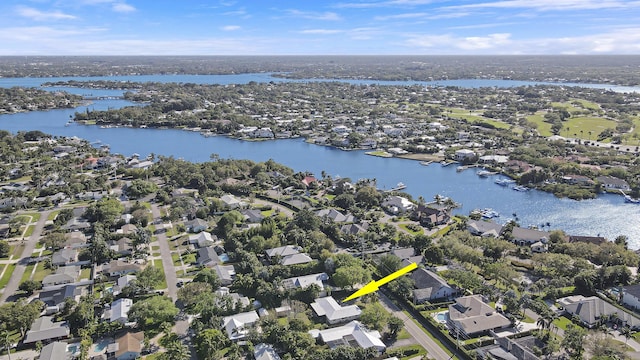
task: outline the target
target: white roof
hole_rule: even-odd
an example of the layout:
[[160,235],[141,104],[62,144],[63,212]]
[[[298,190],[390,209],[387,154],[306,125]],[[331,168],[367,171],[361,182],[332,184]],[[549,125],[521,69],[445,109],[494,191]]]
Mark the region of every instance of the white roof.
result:
[[254,348],[254,356],[256,360],[281,360],[281,359],[275,351],[272,346],[273,345],[269,345],[263,343],[256,345]]
[[229,316],[223,318],[223,325],[228,335],[229,339],[234,340],[244,338],[249,331],[245,327],[254,323],[258,321],[259,317],[256,311],[251,311]]
[[328,280],[328,275],[325,273],[318,273],[309,275],[284,279],[283,282],[284,287],[288,289],[295,288],[305,288],[313,284],[317,285],[322,289],[324,285],[323,282]]
[[329,296],[329,297],[320,298],[316,299],[314,303],[311,304],[311,306],[317,314],[319,316],[326,316],[329,322],[336,322],[342,319],[346,319],[359,316],[361,312],[360,308],[356,305],[340,306],[333,297]]
[[113,302],[111,306],[111,313],[110,320],[111,322],[118,321],[122,319],[128,320],[128,314],[133,304],[132,299],[125,298],[121,298]]
[[121,289],[128,285],[131,281],[135,280],[138,278],[134,275],[125,275],[117,279],[117,284]]
[[286,256],[282,258],[281,263],[283,265],[291,265],[307,263],[313,261],[311,257],[306,254],[300,253],[298,254],[294,254]]
[[365,348],[375,347],[380,350],[387,348],[381,340],[380,332],[367,330],[360,322],[354,320],[354,321],[342,326],[319,331],[317,330],[312,330],[308,332],[315,337],[320,337],[324,343],[336,342],[344,339],[349,336],[353,338],[361,348],[367,349]]

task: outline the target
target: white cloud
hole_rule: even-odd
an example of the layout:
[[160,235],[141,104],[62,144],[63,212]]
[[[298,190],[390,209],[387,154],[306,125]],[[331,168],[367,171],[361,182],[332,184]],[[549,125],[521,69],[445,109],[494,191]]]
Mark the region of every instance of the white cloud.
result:
[[123,2],[116,2],[118,3],[113,3],[112,9],[117,12],[124,13],[128,13],[136,11],[136,9],[134,6],[127,4]]
[[51,11],[49,12],[41,11],[37,9],[29,7],[21,6],[15,9],[19,15],[30,19],[36,21],[61,20],[67,20],[76,19],[76,17],[72,15],[63,13],[60,11]]
[[309,12],[292,9],[288,10],[285,11],[289,16],[294,17],[313,20],[334,21],[341,20],[341,17],[337,13],[333,12]]
[[503,1],[495,1],[445,7],[447,9],[471,9],[494,8],[508,9],[511,8],[521,8],[538,10],[542,11],[559,10],[590,10],[616,8],[636,8],[640,7],[640,1],[604,0],[507,0]]
[[304,34],[316,34],[325,35],[342,33],[344,32],[343,30],[331,29],[309,29],[305,30],[299,31],[299,33]]
[[404,45],[410,48],[427,50],[434,54],[637,54],[640,50],[640,27],[627,27],[596,34],[577,36],[550,38],[551,37],[522,39],[514,38],[513,34],[501,33],[489,34],[484,36],[464,37],[448,34],[416,34],[408,35]]
[[425,18],[430,15],[427,13],[421,12],[417,12],[419,13],[407,13],[392,15],[382,16],[378,16],[374,17],[374,20],[381,21],[391,20],[408,19],[421,18]]
[[241,26],[235,25],[227,25],[222,27],[221,30],[226,31],[233,31],[240,30],[241,28]]

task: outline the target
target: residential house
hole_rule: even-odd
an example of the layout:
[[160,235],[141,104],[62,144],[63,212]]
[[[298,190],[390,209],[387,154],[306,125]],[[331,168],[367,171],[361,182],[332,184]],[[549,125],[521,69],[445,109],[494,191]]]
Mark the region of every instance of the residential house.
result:
[[78,262],[78,250],[71,248],[63,248],[53,253],[51,260],[51,264],[55,266],[62,266]]
[[54,318],[49,316],[42,316],[42,317],[35,319],[31,327],[27,332],[23,342],[24,344],[28,344],[37,342],[48,343],[55,340],[60,340],[68,338],[70,334],[70,330],[68,325],[65,321],[59,322],[53,322]]
[[121,256],[127,256],[132,254],[133,250],[133,240],[127,237],[123,237],[119,239],[111,242],[110,249],[114,251],[116,253]]
[[564,183],[566,183],[574,185],[581,185],[585,186],[594,184],[593,180],[586,176],[573,174],[571,175],[566,175],[561,178]]
[[413,247],[401,248],[394,249],[389,253],[399,258],[404,261],[405,259],[409,263],[413,263],[420,264],[425,258],[421,255],[415,255],[415,250]]
[[137,232],[137,227],[133,224],[126,224],[122,226],[117,232],[125,235],[134,234],[138,233]]
[[192,220],[185,223],[185,226],[188,232],[197,233],[205,230],[208,228],[208,224],[206,221],[202,219],[197,218]]
[[589,243],[599,245],[604,243],[608,241],[604,237],[596,236],[580,236],[572,235],[568,237],[568,242],[572,243],[577,242]]
[[134,275],[125,275],[120,277],[116,280],[116,284],[113,288],[113,295],[116,296],[120,294],[121,292],[125,287],[130,285],[133,281],[137,279],[138,278]]
[[87,239],[84,233],[83,233],[79,231],[73,231],[65,234],[65,247],[68,248],[79,248],[87,246]]
[[306,176],[302,179],[302,183],[305,187],[309,187],[312,184],[318,181],[317,180],[314,176]]
[[189,243],[192,244],[196,245],[200,248],[207,247],[212,245],[218,240],[217,236],[213,235],[208,232],[204,231],[197,234],[189,236]]
[[273,248],[265,250],[265,252],[267,256],[270,261],[273,261],[275,257],[279,257],[280,258],[291,255],[298,254],[300,253],[300,248],[296,246],[290,245],[285,245],[287,246],[276,247],[278,248]]
[[111,277],[118,277],[129,274],[135,273],[142,270],[144,268],[140,264],[127,262],[122,260],[113,260],[102,269]]
[[389,212],[393,214],[398,214],[407,212],[412,210],[415,208],[415,204],[410,201],[406,198],[398,196],[391,196],[384,201],[380,204]]
[[219,199],[226,205],[224,206],[226,206],[231,209],[236,209],[243,208],[247,206],[247,203],[241,200],[237,199],[234,195],[228,194],[224,195]]
[[458,291],[447,283],[445,280],[435,273],[429,270],[423,268],[419,268],[411,273],[411,278],[414,280],[416,289],[413,290],[414,303],[418,304],[439,299],[448,299],[455,295]]
[[303,264],[308,263],[313,261],[313,260],[309,255],[302,253],[298,253],[300,254],[294,254],[282,257],[280,261],[281,266],[282,265],[290,265]]
[[260,223],[264,218],[264,217],[261,213],[261,211],[254,209],[244,209],[240,211],[246,221],[250,223]]
[[640,329],[640,319],[623,310],[618,308],[597,296],[585,297],[581,295],[575,295],[559,299],[558,301],[564,308],[566,312],[572,315],[578,316],[583,324],[590,328],[597,326],[601,320],[607,320],[613,314],[624,324],[633,329]]
[[233,265],[215,265],[213,268],[218,276],[222,285],[225,286],[230,285],[233,281],[235,279],[236,273],[235,269]]
[[128,323],[128,314],[133,304],[133,300],[126,298],[121,298],[114,301],[111,306],[109,317],[110,322],[119,322],[123,324]]
[[513,227],[511,235],[512,235],[512,241],[516,244],[522,246],[529,246],[537,242],[547,243],[550,235],[550,232],[543,231],[532,229],[517,227]]
[[387,348],[381,340],[381,334],[377,331],[369,330],[358,321],[354,320],[349,323],[342,326],[323,330],[314,329],[309,331],[309,334],[313,337],[320,340],[332,349],[333,349],[339,346],[346,346],[359,347],[364,349],[371,348],[375,348],[378,352],[382,352]]
[[272,345],[268,345],[263,343],[259,343],[254,348],[254,356],[255,360],[282,360],[277,353],[273,348]]
[[455,152],[455,160],[462,162],[469,160],[475,157],[476,153],[473,151],[469,149],[460,149]]
[[364,233],[367,231],[368,224],[366,223],[361,224],[363,225],[357,224],[346,224],[341,226],[340,231],[343,233],[350,235],[354,235],[354,236],[359,234]]
[[477,220],[469,220],[467,223],[467,230],[473,235],[485,237],[492,237],[497,238],[501,234],[503,226],[497,223],[491,221]]
[[415,220],[420,222],[422,225],[432,227],[434,226],[447,224],[451,219],[450,213],[447,209],[443,208],[437,208],[420,204],[417,206],[416,210],[412,216]]
[[248,334],[251,328],[259,319],[258,313],[254,310],[229,316],[223,318],[223,326],[226,331],[228,336],[230,340],[234,341],[239,340],[243,340]]
[[360,308],[356,305],[341,306],[333,297],[330,296],[316,299],[311,305],[318,317],[325,317],[328,324],[336,324],[346,322],[357,319],[360,316],[361,312]]
[[198,249],[197,257],[197,261],[198,265],[202,266],[211,267],[222,263],[222,260],[218,256],[218,255],[213,247],[206,247]]
[[334,222],[354,222],[355,220],[354,216],[350,214],[343,214],[339,211],[335,209],[331,208],[332,209],[324,209],[320,210],[315,214],[319,217],[327,218],[332,220]]
[[135,333],[129,332],[115,339],[114,343],[108,345],[107,349],[107,353],[117,360],[130,360],[139,358],[141,354],[144,344],[144,332],[140,331]]
[[449,306],[449,315],[448,326],[451,333],[460,332],[456,335],[462,335],[465,337],[473,337],[487,332],[493,330],[507,327],[511,325],[511,321],[484,302],[479,295],[474,295],[457,298],[455,303]]
[[234,308],[240,306],[244,308],[248,307],[251,304],[249,298],[237,293],[231,293],[229,288],[223,286],[214,292],[215,294],[231,298]]
[[61,266],[52,274],[45,276],[42,282],[43,287],[45,287],[57,285],[74,283],[78,278],[80,274],[80,266],[76,265],[72,265],[70,266]]
[[40,354],[38,358],[40,360],[67,360],[72,358],[72,353],[67,352],[67,348],[68,344],[64,342],[55,341],[41,348]]
[[298,288],[302,289],[307,287],[315,283],[320,289],[324,289],[324,282],[328,281],[329,277],[326,273],[317,273],[308,275],[289,278],[282,280],[282,283],[285,289],[293,289]]
[[70,298],[78,301],[83,293],[83,288],[77,286],[72,284],[69,284],[62,287],[51,290],[44,290],[39,293],[38,299],[42,301],[46,304],[48,308],[54,308],[53,312],[59,311],[63,309],[65,305],[65,299]]
[[603,188],[608,189],[614,189],[626,191],[630,191],[631,189],[629,185],[625,180],[614,177],[608,176],[600,176],[595,179],[602,185]]
[[543,253],[548,251],[548,246],[547,244],[540,241],[539,241],[532,244],[531,245],[531,251],[534,253]]
[[621,302],[625,305],[632,309],[636,310],[640,309],[640,284],[633,285],[625,286],[622,288],[622,297]]

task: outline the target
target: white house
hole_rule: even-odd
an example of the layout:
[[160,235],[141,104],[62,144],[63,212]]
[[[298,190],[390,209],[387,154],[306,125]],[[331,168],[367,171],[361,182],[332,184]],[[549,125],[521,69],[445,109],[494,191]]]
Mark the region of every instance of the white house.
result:
[[229,339],[233,341],[240,340],[244,339],[247,335],[252,325],[256,323],[259,319],[258,313],[254,310],[249,312],[240,313],[235,315],[229,316],[223,318],[223,326],[227,333]]
[[277,353],[273,348],[272,345],[268,345],[263,343],[260,343],[254,347],[254,354],[255,360],[282,360]]
[[356,319],[360,316],[361,312],[360,308],[356,305],[340,306],[332,296],[315,299],[311,306],[315,312],[319,317],[326,317],[327,323],[334,324],[351,321]]
[[309,333],[312,337],[320,339],[332,349],[341,346],[357,346],[364,349],[370,348],[374,348],[380,352],[382,352],[387,348],[381,340],[381,334],[377,331],[372,331],[367,329],[359,322],[354,320],[340,327],[331,328],[323,330],[314,329],[309,331]]
[[406,198],[398,196],[391,196],[382,202],[382,206],[386,208],[390,213],[395,214],[402,213],[413,210],[417,206]]
[[114,322],[117,321],[123,324],[128,323],[128,314],[133,304],[133,300],[126,298],[120,298],[112,303],[111,305],[110,322]]
[[229,194],[225,194],[227,195],[223,195],[220,199],[226,206],[232,209],[241,208],[246,206],[247,204],[244,202],[238,199],[233,195]]
[[214,238],[215,235],[212,236],[212,234],[208,232],[204,231],[197,234],[189,236],[189,243],[198,245],[199,248],[206,247],[214,244],[215,243],[213,242],[217,240],[217,237]]
[[411,278],[414,280],[416,288],[413,292],[414,298],[414,302],[417,304],[432,300],[449,298],[456,294],[457,290],[450,286],[443,278],[432,272],[423,268],[420,268],[411,273]]
[[535,253],[543,253],[548,251],[548,246],[547,244],[540,241],[534,243],[529,247],[531,247],[531,251]]
[[460,149],[455,152],[455,159],[458,161],[464,161],[473,157],[476,156],[475,152],[469,149]]

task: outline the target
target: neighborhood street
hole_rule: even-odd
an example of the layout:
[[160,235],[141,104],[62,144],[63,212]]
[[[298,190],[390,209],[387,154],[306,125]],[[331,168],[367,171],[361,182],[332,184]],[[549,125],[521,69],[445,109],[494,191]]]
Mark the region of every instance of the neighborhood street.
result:
[[[167,295],[175,302],[177,299],[177,279],[176,270],[172,260],[171,251],[169,247],[168,240],[164,232],[160,232],[155,235],[157,240],[156,242],[159,247],[167,285]],[[158,205],[154,203],[155,204],[151,204],[151,209],[154,221],[161,221],[162,216]]]
[[25,261],[21,260],[31,257],[41,235],[48,217],[52,210],[48,210],[40,213],[40,217],[31,236],[25,240],[25,247],[22,254],[22,258],[17,262],[16,267],[8,283],[0,296],[0,303],[6,301],[9,296],[13,295],[17,291],[26,267]]
[[404,322],[405,328],[410,335],[414,338],[417,343],[427,350],[429,357],[438,360],[446,360],[451,359],[451,357],[410,318],[403,312],[388,298],[380,292],[377,292],[382,305],[395,316],[399,318]]

